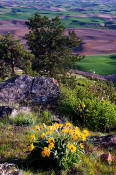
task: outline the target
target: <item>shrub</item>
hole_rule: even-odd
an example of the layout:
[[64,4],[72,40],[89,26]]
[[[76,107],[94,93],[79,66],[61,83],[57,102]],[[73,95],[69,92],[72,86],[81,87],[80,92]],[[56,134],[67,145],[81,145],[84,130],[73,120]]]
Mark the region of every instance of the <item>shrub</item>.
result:
[[40,106],[38,110],[38,115],[37,122],[40,123],[44,123],[51,124],[54,119],[54,116],[52,112],[47,109],[46,109],[42,111]]
[[104,131],[107,129],[111,128],[115,128],[116,124],[116,108],[115,104],[111,103],[111,101],[103,99],[100,100],[96,95],[97,94],[93,95],[93,92],[91,93],[86,90],[88,89],[79,89],[77,86],[75,89],[71,89],[66,87],[61,86],[62,95],[60,100],[58,109],[61,115],[68,116],[75,124],[79,123],[85,127],[88,127],[89,129],[96,130],[100,130]]
[[106,129],[115,128],[116,124],[116,108],[114,104],[110,104],[112,103],[109,101],[104,100],[100,101],[99,100],[95,98],[96,99],[89,100],[91,99],[84,99],[86,105],[85,109],[82,109],[82,114],[84,125],[89,128],[94,130],[98,130],[105,131]]
[[11,118],[10,121],[11,124],[20,125],[30,125],[34,124],[34,120],[32,115],[28,114],[19,113],[15,118]]
[[41,126],[37,126],[35,129],[35,133],[32,134],[30,138],[31,144],[30,142],[29,150],[31,151],[30,158],[31,163],[35,162],[39,163],[43,160],[50,160],[47,162],[52,162],[50,163],[56,162],[57,166],[60,167],[64,168],[66,169],[75,165],[80,161],[82,154],[83,156],[85,152],[84,150],[84,146],[83,142],[85,142],[88,135],[88,131],[87,130],[79,131],[81,130],[77,127],[73,127],[72,124],[68,123],[62,124],[55,123],[52,125],[50,125],[48,126],[43,123]]

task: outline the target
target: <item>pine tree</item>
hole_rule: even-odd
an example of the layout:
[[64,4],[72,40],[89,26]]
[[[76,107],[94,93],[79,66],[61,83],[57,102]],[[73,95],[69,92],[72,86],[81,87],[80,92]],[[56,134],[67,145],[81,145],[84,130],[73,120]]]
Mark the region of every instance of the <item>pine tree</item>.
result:
[[17,67],[23,69],[25,72],[29,66],[31,69],[31,59],[34,57],[29,52],[25,50],[23,45],[22,44],[21,45],[19,40],[16,40],[14,39],[12,34],[11,33],[7,33],[7,34],[0,36],[0,77],[10,76],[14,76],[15,74],[15,67]]
[[55,77],[55,75],[59,74],[63,74],[67,72],[70,68],[72,68],[75,63],[82,58],[81,56],[72,54],[73,50],[73,48],[79,46],[80,42],[80,40],[73,31],[68,32],[67,36],[63,33],[65,33],[65,28],[61,23],[59,17],[57,17],[50,19],[46,16],[42,17],[39,14],[35,14],[35,16],[29,19],[31,20],[27,21],[26,20],[26,24],[29,29],[29,33],[24,37],[27,39],[27,43],[32,53],[34,54],[35,58],[33,62],[32,68],[38,72],[42,75],[52,76]]

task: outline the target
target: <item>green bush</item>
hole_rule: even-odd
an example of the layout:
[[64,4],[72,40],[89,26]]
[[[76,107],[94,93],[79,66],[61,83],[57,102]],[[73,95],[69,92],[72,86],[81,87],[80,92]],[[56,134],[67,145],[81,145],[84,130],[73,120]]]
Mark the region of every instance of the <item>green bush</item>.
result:
[[81,89],[77,87],[75,87],[75,89],[68,88],[63,86],[61,86],[61,90],[62,94],[59,104],[58,109],[61,115],[67,116],[68,117],[76,124],[78,123],[85,127],[88,127],[89,129],[96,130],[101,130],[105,131],[106,129],[115,128],[116,124],[116,108],[115,104],[111,103],[111,101],[103,99],[100,99],[98,95],[97,97],[96,94],[92,94],[94,93],[86,90],[88,89]]
[[46,124],[50,123],[48,124],[52,123],[53,119],[54,121],[54,116],[51,111],[50,111],[47,109],[46,109],[42,111],[40,106],[38,110],[38,115],[37,122],[40,123],[48,123]]
[[83,109],[82,113],[83,121],[85,126],[91,129],[97,130],[101,130],[103,131],[107,129],[114,128],[116,127],[116,106],[109,101],[104,100],[100,101],[99,100],[99,99],[94,98],[96,99],[89,100],[91,99],[82,99],[84,100],[86,105],[85,109]]
[[32,115],[28,114],[19,113],[16,117],[10,119],[10,123],[12,124],[19,125],[30,125],[34,124],[34,119]]

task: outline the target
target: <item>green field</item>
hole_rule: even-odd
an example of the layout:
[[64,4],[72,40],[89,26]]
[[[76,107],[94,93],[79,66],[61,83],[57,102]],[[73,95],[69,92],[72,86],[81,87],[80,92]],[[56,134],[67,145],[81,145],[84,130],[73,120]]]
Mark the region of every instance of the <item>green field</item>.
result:
[[113,55],[97,55],[89,56],[85,57],[85,59],[77,63],[77,69],[81,71],[89,72],[103,75],[107,75],[116,73],[116,54],[111,54]]
[[82,27],[82,28],[84,27],[88,28],[86,27],[93,28],[104,28],[105,22],[103,18],[97,17],[75,17],[67,16],[66,18],[62,19],[63,24],[68,28],[72,27],[73,28]]
[[[41,0],[36,0],[38,1],[32,0],[22,0],[21,2],[17,0],[12,0],[12,5],[10,4],[8,0],[4,1],[5,0],[1,0],[0,3],[0,20],[17,19],[21,19],[26,20],[31,17],[36,13],[40,13],[41,15],[45,15],[51,18],[57,16],[63,17],[62,18],[61,22],[62,21],[65,26],[66,27],[70,28],[71,27],[75,28],[79,27],[84,28],[101,28],[116,29],[116,23],[115,16],[107,18],[107,16],[105,17],[100,17],[96,15],[98,14],[109,15],[116,14],[116,1],[112,0],[108,3],[104,0],[105,1],[101,0],[97,1],[97,0],[92,1],[86,0],[88,1],[76,0],[71,1],[69,0]],[[83,15],[83,14],[88,16],[84,17],[79,16],[77,17],[72,15]],[[93,14],[96,16],[91,17],[87,15],[94,15]]]

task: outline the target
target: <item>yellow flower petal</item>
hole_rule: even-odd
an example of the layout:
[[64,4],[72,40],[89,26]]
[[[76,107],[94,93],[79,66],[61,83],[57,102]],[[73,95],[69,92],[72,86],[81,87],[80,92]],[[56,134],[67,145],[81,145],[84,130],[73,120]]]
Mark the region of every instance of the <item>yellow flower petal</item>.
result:
[[43,139],[45,137],[45,133],[42,133],[40,137]]
[[51,151],[54,147],[54,143],[50,143],[48,146],[48,147]]
[[49,138],[48,141],[48,143],[54,143],[54,141],[55,143],[54,138]]
[[80,146],[83,150],[84,147],[85,146],[81,143],[80,142]]
[[35,134],[33,134],[30,136],[30,140],[33,141],[35,138]]
[[30,143],[29,150],[30,151],[32,151],[34,148],[33,142],[31,145]]
[[41,127],[37,126],[33,129],[36,131],[38,131],[40,128]]

